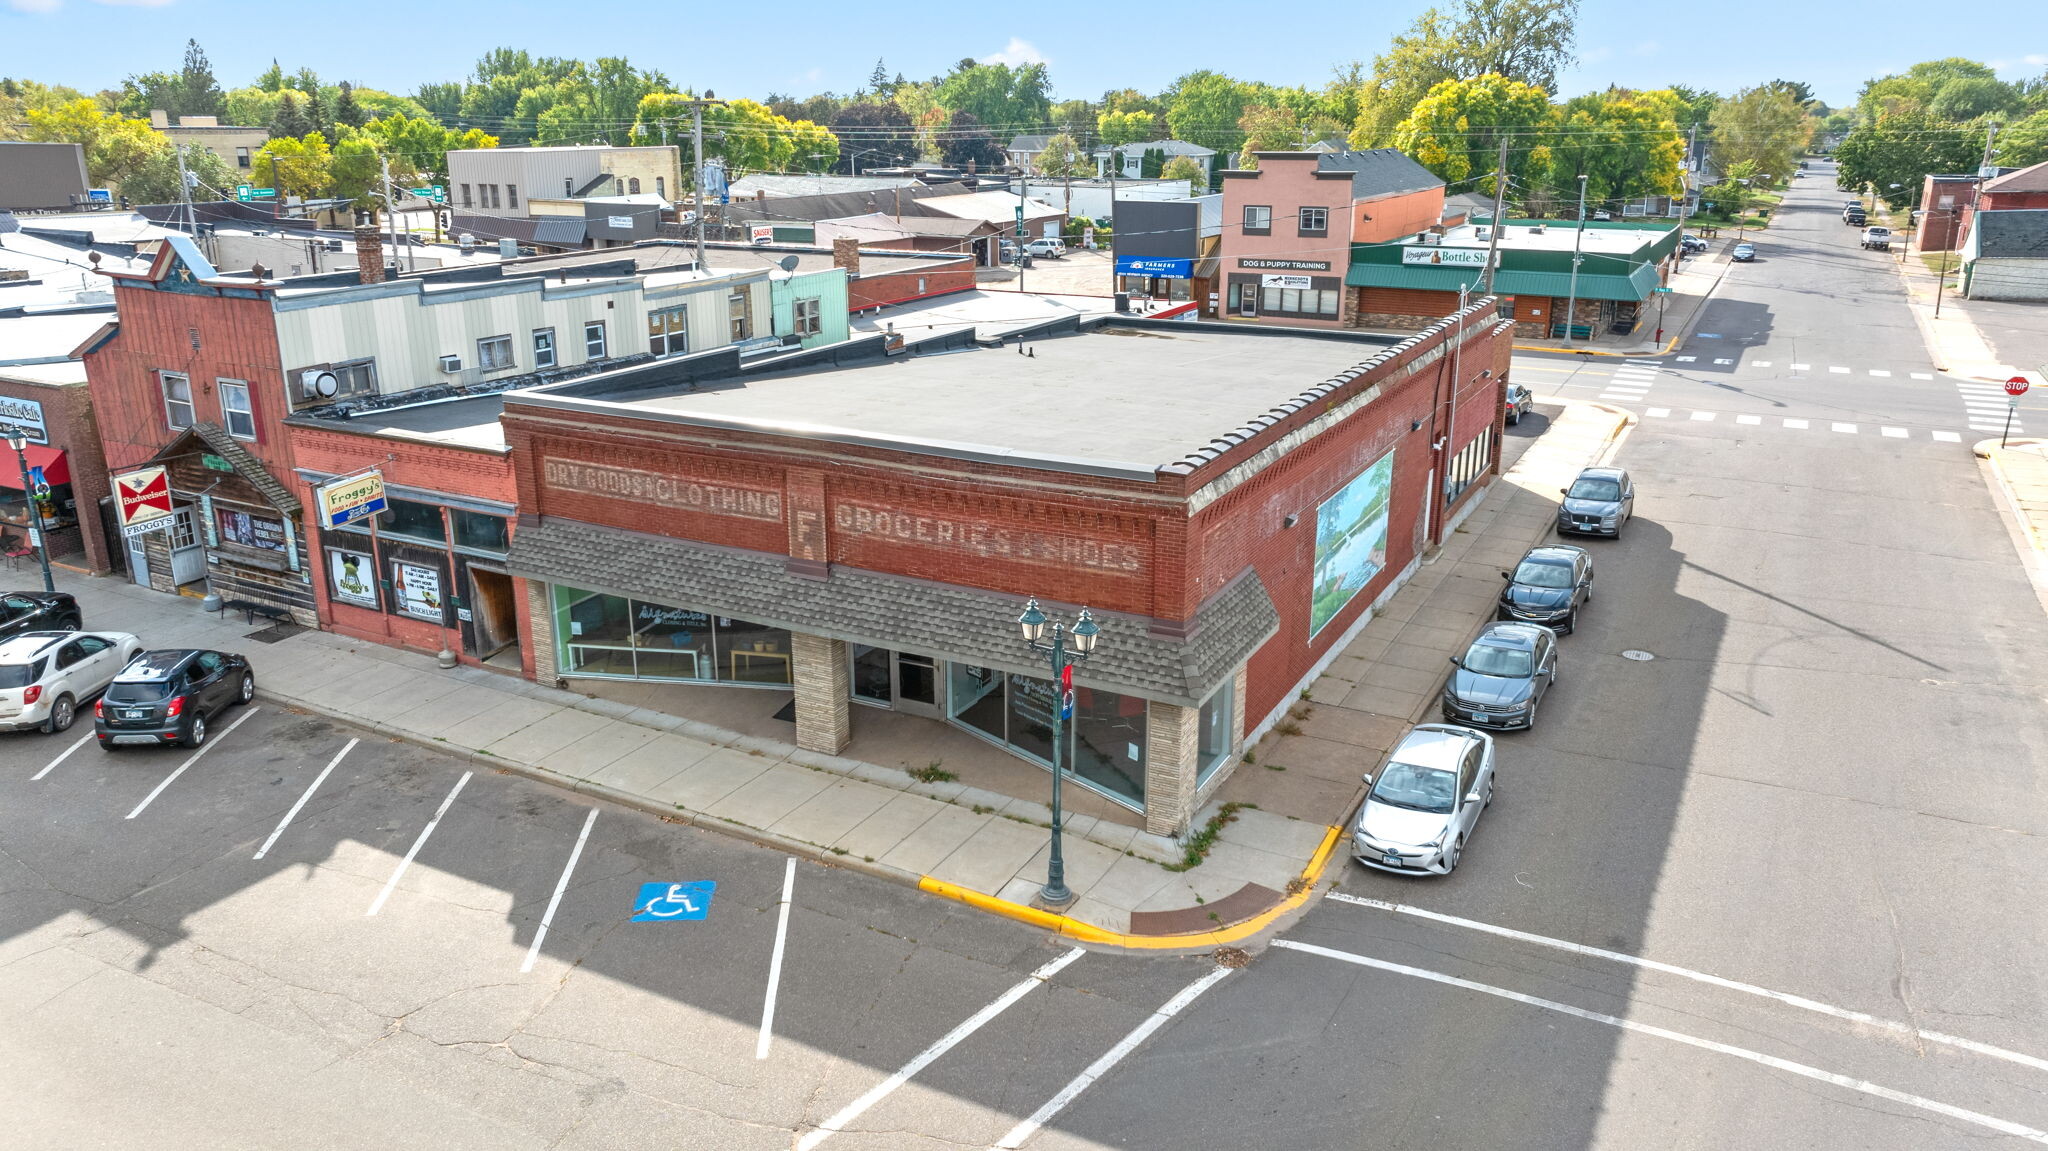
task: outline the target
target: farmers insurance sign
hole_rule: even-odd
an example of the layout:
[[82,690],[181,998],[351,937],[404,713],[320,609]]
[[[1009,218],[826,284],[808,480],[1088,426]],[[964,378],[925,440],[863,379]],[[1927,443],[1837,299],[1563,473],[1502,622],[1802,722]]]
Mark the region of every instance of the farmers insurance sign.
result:
[[1402,248],[1402,264],[1407,265],[1456,266],[1463,267],[1486,267],[1488,254],[1486,249],[1448,248],[1431,245],[1410,245]]
[[173,509],[166,471],[161,465],[114,475],[114,489],[124,536],[133,537],[169,526],[172,521]]

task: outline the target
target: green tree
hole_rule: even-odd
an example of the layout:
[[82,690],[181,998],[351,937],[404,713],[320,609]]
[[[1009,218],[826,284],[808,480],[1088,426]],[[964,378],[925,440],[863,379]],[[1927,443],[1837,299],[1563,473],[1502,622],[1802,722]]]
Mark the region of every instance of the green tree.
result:
[[1928,106],[1929,113],[1937,120],[1956,122],[1973,120],[1983,116],[2005,113],[2020,106],[2016,88],[1993,78],[1965,77],[1940,85]]
[[281,137],[271,139],[253,158],[252,171],[257,184],[278,189],[279,196],[319,197],[326,194],[332,183],[331,170],[332,152],[324,135],[316,130],[301,138]]
[[1035,162],[1037,173],[1048,177],[1068,179],[1092,174],[1092,163],[1076,139],[1064,132],[1050,136]]
[[1576,176],[1586,174],[1588,200],[1597,203],[1650,194],[1675,194],[1681,190],[1680,166],[1684,157],[1685,139],[1672,116],[1684,103],[1670,92],[1640,93],[1612,87],[1607,91],[1574,98],[1559,109],[1557,126],[1549,148],[1548,184],[1560,193],[1575,191]]
[[[370,211],[373,220],[387,207],[382,176],[383,158],[380,138],[363,130],[344,126],[338,129],[340,135],[332,149],[328,165],[329,188],[332,195],[352,201],[356,208]],[[411,175],[393,163],[393,184],[405,183],[404,176]]]
[[415,177],[429,182],[444,183],[448,180],[447,151],[497,147],[499,139],[476,128],[457,132],[426,118],[394,114],[367,122],[362,131],[377,140],[379,151],[391,158],[395,179],[405,173],[408,182]]
[[1225,154],[1237,151],[1243,144],[1243,134],[1238,125],[1247,108],[1261,96],[1260,86],[1244,83],[1218,72],[1202,70],[1179,77],[1169,91],[1165,118],[1172,138],[1205,146]]
[[858,102],[844,106],[830,122],[830,130],[838,139],[850,173],[858,169],[899,166],[917,161],[919,153],[915,127],[901,108],[892,103],[877,103]]
[[1724,172],[1745,161],[1776,183],[1788,179],[1808,141],[1811,128],[1803,108],[1781,89],[1763,85],[1741,91],[1717,105],[1712,115],[1712,156]]
[[[147,153],[138,160],[120,186],[123,195],[139,204],[164,204],[180,202],[178,158],[175,147],[167,146]],[[239,182],[236,172],[222,159],[207,149],[188,145],[185,150],[185,170],[198,181],[191,193],[193,200],[202,201],[222,198]]]
[[1996,139],[1996,159],[1999,164],[2014,167],[2028,167],[2048,160],[2048,109],[2035,112],[2007,128],[2001,130]]
[[455,121],[461,114],[463,87],[459,82],[422,83],[416,91],[414,98],[430,116],[445,122]]
[[287,78],[275,56],[270,67],[258,76],[253,86],[269,92],[281,92],[287,85]]
[[334,108],[335,123],[338,127],[361,128],[368,118],[357,101],[351,84],[344,80],[339,86],[337,98]]
[[934,94],[938,103],[952,112],[968,112],[992,132],[1006,135],[1030,131],[1048,122],[1050,115],[1049,76],[1043,63],[1014,66],[961,60],[950,73],[938,81]]
[[867,91],[880,98],[887,98],[893,94],[893,86],[883,59],[878,57],[867,84]]
[[154,154],[169,150],[168,140],[145,120],[108,114],[92,99],[84,98],[26,111],[27,127],[24,138],[31,141],[76,143],[82,145],[89,177],[95,185],[123,186]]
[[1097,115],[1096,128],[1099,140],[1105,147],[1119,147],[1129,144],[1149,141],[1155,138],[1156,132],[1154,114],[1146,111],[1135,110],[1126,112],[1105,111]]
[[946,164],[958,167],[972,166],[979,171],[993,171],[1001,169],[1008,159],[1001,145],[972,112],[957,110],[951,113],[942,148],[942,159]]
[[905,83],[893,84],[889,101],[902,111],[915,130],[919,158],[938,159],[941,150],[940,134],[950,122],[950,112],[938,103],[935,93],[936,85],[932,83]]
[[1986,140],[1985,129],[1937,122],[1924,111],[1909,111],[1879,116],[1874,122],[1854,128],[1834,152],[1839,165],[1837,181],[1846,188],[1869,188],[1894,208],[1906,206],[1920,190],[1925,174],[1976,171]]
[[[1435,86],[1397,127],[1392,144],[1450,184],[1494,172],[1498,162],[1498,145],[1504,138],[1509,144],[1507,168],[1511,181],[1519,182],[1532,175],[1546,172],[1551,162],[1548,141],[1555,117],[1546,93],[1538,87],[1489,73],[1469,80],[1446,80]],[[1491,179],[1477,185],[1483,191],[1493,191]]]
[[223,112],[223,92],[216,79],[207,56],[196,40],[188,39],[179,79],[180,115],[220,116]]
[[840,151],[839,141],[828,129],[810,120],[789,121],[784,117],[794,150],[793,166],[807,171],[822,172],[831,170],[838,162]]
[[1578,0],[1460,0],[1457,7],[1447,12],[1432,8],[1425,11],[1406,32],[1395,37],[1387,52],[1375,58],[1371,74],[1358,88],[1358,109],[1351,140],[1355,148],[1389,144],[1398,126],[1420,100],[1443,81],[1493,74],[1547,91],[1554,90],[1557,74],[1572,63]]
[[301,137],[314,130],[311,121],[307,116],[298,94],[288,90],[279,95],[273,116],[267,125],[272,138],[294,138]]
[[1200,162],[1189,156],[1181,155],[1170,158],[1161,168],[1160,177],[1169,180],[1188,179],[1192,195],[1204,195],[1209,189],[1209,179]]

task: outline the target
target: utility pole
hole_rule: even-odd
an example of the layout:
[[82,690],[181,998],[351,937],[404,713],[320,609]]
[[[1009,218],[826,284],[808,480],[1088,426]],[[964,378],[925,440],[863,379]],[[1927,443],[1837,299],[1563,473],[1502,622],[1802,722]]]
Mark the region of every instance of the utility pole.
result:
[[1019,181],[1019,199],[1016,211],[1015,231],[1017,252],[1018,284],[1018,293],[1024,292],[1025,270],[1028,264],[1028,254],[1026,250],[1025,219],[1024,205],[1028,197],[1028,171],[1020,166]]
[[1679,230],[1682,238],[1685,225],[1685,216],[1686,206],[1692,195],[1692,177],[1696,163],[1696,143],[1699,125],[1696,121],[1689,130],[1686,157],[1681,172],[1681,195],[1678,208]]
[[196,236],[196,223],[190,195],[193,179],[185,167],[184,146],[182,142],[174,147],[177,162],[179,179],[179,191],[186,230]]
[[1587,183],[1587,176],[1582,174],[1578,176],[1579,184],[1578,216],[1570,279],[1569,300],[1563,328],[1563,346],[1570,347],[1572,329],[1576,311],[1576,290],[1585,225],[1585,203]]
[[1496,193],[1489,235],[1489,243],[1486,266],[1483,270],[1484,292],[1490,295],[1494,290],[1495,267],[1501,234],[1505,228],[1503,219],[1508,139],[1504,134],[1499,144],[1499,153],[1495,175]]
[[707,90],[702,98],[694,98],[683,103],[692,111],[693,162],[695,166],[693,173],[694,198],[696,211],[695,259],[697,268],[701,271],[705,265],[705,232],[707,209],[704,181],[705,167],[703,152],[703,112],[706,107],[724,107],[726,102],[716,99],[714,93]]
[[1992,164],[1995,138],[2000,126],[1999,122],[1989,122],[1986,143],[1980,167],[1980,177]]
[[380,157],[381,167],[385,196],[385,209],[387,214],[389,229],[392,239],[392,257],[394,264],[394,269],[399,258],[397,216],[388,160],[388,157]]

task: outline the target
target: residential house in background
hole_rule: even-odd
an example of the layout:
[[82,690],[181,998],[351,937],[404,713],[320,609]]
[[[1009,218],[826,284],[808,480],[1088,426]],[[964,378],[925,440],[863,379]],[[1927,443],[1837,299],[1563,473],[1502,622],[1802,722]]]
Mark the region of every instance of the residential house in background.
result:
[[150,111],[150,125],[176,145],[200,148],[213,153],[245,180],[250,180],[254,157],[270,139],[267,127],[223,125],[214,116],[182,116],[174,126],[165,111],[159,109]]
[[1397,149],[1340,152],[1256,152],[1257,169],[1223,171],[1224,313],[1232,318],[1328,327],[1351,326],[1356,301],[1344,287],[1352,243],[1381,243],[1438,226],[1444,211],[1444,182]]
[[592,197],[649,196],[670,203],[682,186],[679,150],[672,146],[617,147],[606,145],[456,149],[447,154],[449,172],[448,191],[453,233],[469,233],[481,239],[512,238],[521,242],[534,242],[536,229],[534,201],[580,200]]
[[1009,163],[1012,167],[1027,172],[1037,172],[1037,159],[1044,151],[1052,136],[1048,134],[1026,134],[1015,136],[1004,150]]
[[88,177],[82,144],[0,141],[0,211],[42,211],[79,207],[87,197]]
[[[1170,139],[1110,147],[1098,147],[1091,152],[1099,176],[1107,176],[1114,160],[1118,179],[1146,177],[1145,164],[1147,153],[1156,153],[1161,167],[1167,161],[1180,156],[1189,157],[1201,165],[1205,176],[1213,179],[1217,169],[1216,152],[1212,149],[1182,141]],[[1157,176],[1156,170],[1150,175]]]

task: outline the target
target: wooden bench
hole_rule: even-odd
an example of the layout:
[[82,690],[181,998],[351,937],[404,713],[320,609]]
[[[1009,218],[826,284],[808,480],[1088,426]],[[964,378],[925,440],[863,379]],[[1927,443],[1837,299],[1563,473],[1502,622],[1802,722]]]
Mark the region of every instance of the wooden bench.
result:
[[251,624],[256,616],[261,616],[279,623],[289,623],[294,622],[289,610],[275,605],[245,600],[224,600],[219,610],[223,617],[228,610],[242,611],[245,615],[245,622]]

